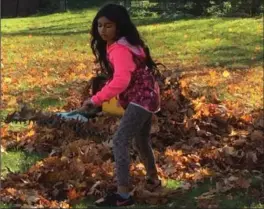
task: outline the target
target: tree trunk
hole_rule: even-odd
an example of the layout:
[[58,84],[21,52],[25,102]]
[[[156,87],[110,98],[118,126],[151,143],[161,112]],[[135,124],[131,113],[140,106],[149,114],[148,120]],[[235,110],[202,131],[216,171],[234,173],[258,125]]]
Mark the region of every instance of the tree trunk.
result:
[[131,8],[131,0],[124,0],[124,6],[127,8]]
[[37,13],[38,9],[39,9],[39,5],[40,1],[38,0],[17,0],[19,1],[18,6],[18,16],[27,16]]
[[162,11],[166,11],[167,9],[167,1],[165,0],[159,0],[159,3],[158,3],[161,10]]
[[206,8],[208,8],[210,4],[210,0],[204,0],[202,1],[198,0],[194,0],[192,1],[196,4],[195,5],[193,9],[193,14],[198,16],[205,15],[206,11]]
[[19,1],[21,0],[17,0],[16,11],[16,18],[18,16],[19,8]]
[[61,12],[65,12],[67,9],[67,0],[60,0],[60,10]]
[[202,3],[199,1],[197,1],[196,3],[195,1],[194,14],[199,16],[203,14],[204,10]]
[[251,16],[254,16],[260,13],[260,8],[261,4],[260,0],[252,0],[251,5]]
[[17,9],[18,1],[20,0],[1,0],[1,17],[16,17],[18,12],[18,7]]

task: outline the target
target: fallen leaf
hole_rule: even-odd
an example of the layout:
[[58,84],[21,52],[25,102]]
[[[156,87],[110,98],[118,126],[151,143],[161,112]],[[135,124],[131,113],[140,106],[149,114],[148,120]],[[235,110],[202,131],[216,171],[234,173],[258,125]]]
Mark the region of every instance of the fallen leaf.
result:
[[13,196],[16,196],[17,194],[17,190],[14,188],[8,188],[5,190]]
[[229,72],[225,70],[223,73],[223,77],[225,77],[226,78],[230,76],[230,73]]
[[234,147],[226,146],[222,148],[222,152],[227,156],[231,156],[229,155],[234,156],[236,154],[235,149]]
[[75,199],[79,198],[80,195],[78,194],[75,188],[71,188],[67,193],[67,196],[69,200],[75,200]]
[[262,131],[258,130],[254,130],[251,134],[250,136],[251,140],[255,141],[258,140],[264,141],[264,135]]
[[238,180],[239,178],[235,176],[231,176],[227,179],[230,181],[234,181],[234,182]]
[[2,144],[0,147],[1,151],[1,153],[7,153],[5,148]]
[[237,183],[239,186],[240,187],[246,189],[248,189],[250,186],[250,181],[244,178],[239,178],[237,182]]
[[242,146],[246,143],[246,139],[242,138],[237,140],[236,139],[233,143],[233,146],[238,147]]
[[256,153],[252,151],[251,151],[246,154],[247,158],[249,161],[249,163],[257,163],[258,158],[257,157]]
[[12,97],[8,102],[7,105],[9,106],[13,106],[17,104],[17,101],[16,97]]

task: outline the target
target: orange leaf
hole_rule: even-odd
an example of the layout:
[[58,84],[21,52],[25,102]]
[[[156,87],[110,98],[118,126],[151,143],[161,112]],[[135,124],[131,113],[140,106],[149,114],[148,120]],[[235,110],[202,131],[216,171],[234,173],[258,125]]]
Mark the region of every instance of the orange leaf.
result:
[[8,85],[3,83],[2,88],[3,93],[8,92]]
[[46,71],[43,73],[46,78],[48,76],[48,72]]
[[217,72],[214,70],[210,70],[212,71],[209,71],[210,76],[212,77],[216,77]]
[[71,200],[77,199],[79,196],[80,195],[76,192],[75,188],[73,188],[69,190],[67,194],[68,199]]
[[180,83],[182,88],[183,88],[187,86],[187,82],[183,80],[181,80]]
[[29,131],[27,135],[29,137],[34,135],[35,133],[35,131],[33,129]]
[[8,193],[9,193],[13,196],[16,196],[17,194],[17,190],[13,188],[8,188],[6,189]]
[[251,122],[252,120],[252,116],[248,114],[244,114],[246,115],[241,116],[241,119],[245,121],[246,122]]

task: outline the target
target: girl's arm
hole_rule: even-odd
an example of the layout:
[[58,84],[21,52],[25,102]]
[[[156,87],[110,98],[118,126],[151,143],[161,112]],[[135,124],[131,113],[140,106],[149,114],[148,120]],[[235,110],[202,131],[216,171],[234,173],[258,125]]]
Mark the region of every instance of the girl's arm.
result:
[[113,65],[114,70],[113,79],[106,85],[95,95],[91,98],[92,101],[95,105],[100,106],[104,101],[108,101],[112,98],[118,95],[124,91],[125,91],[128,86],[130,82],[131,77],[131,73],[135,70],[136,66],[133,60],[133,58],[132,54],[129,50],[129,49],[123,46],[117,46],[111,51],[110,55],[110,59]]

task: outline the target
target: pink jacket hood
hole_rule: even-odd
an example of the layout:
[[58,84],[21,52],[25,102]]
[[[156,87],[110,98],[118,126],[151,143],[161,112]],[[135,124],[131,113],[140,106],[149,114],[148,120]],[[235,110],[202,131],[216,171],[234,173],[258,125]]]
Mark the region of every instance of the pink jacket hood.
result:
[[125,37],[120,38],[118,41],[117,41],[111,45],[107,47],[107,52],[110,53],[111,53],[111,52],[114,48],[122,46],[128,48],[129,48],[130,51],[134,54],[140,56],[145,57],[145,54],[143,48],[141,47],[134,46],[129,43]]

